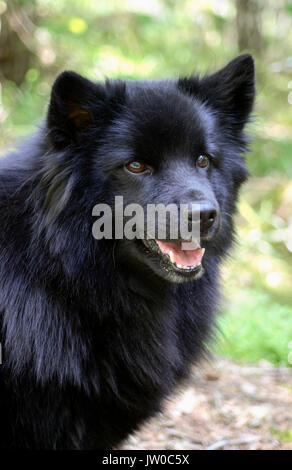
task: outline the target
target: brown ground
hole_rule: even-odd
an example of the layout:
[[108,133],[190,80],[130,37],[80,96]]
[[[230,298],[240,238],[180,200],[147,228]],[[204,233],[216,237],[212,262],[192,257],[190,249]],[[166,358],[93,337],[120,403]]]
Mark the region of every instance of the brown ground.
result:
[[203,369],[194,369],[189,382],[184,389],[177,393],[167,405],[163,414],[153,419],[123,445],[122,449],[132,450],[145,449],[170,449],[174,450],[211,449],[292,449],[292,369],[280,368],[274,368],[270,364],[262,363],[254,366],[238,364],[224,359],[218,359],[211,365],[205,365]]

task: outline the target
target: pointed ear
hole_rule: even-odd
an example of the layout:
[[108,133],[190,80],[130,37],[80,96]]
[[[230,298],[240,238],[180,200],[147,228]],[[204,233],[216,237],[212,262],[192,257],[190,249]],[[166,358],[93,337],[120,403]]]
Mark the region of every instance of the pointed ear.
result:
[[64,147],[76,139],[81,132],[87,129],[92,125],[93,119],[93,108],[104,99],[104,91],[102,85],[98,86],[74,72],[66,71],[58,76],[53,86],[51,94],[51,98],[48,111],[47,122],[49,133],[56,147],[60,148]]
[[211,105],[215,109],[233,124],[240,128],[245,125],[252,110],[254,102],[255,92],[254,63],[252,56],[249,54],[244,54],[239,56],[230,62],[223,68],[211,75],[204,77],[201,81],[197,78],[183,79],[179,80],[179,88]]

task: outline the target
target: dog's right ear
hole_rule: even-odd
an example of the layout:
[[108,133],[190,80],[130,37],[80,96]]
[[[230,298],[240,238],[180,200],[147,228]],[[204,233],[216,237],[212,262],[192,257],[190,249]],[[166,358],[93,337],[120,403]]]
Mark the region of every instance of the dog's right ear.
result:
[[51,97],[47,117],[47,127],[49,132],[49,136],[55,148],[60,149],[77,142],[87,134],[88,138],[91,130],[97,130],[112,118],[113,114],[123,102],[125,93],[125,86],[124,82],[114,81],[115,82],[107,81],[104,83],[94,83],[74,72],[69,71],[65,71],[58,76],[52,88]]
[[97,86],[92,82],[74,72],[69,71],[65,71],[58,76],[53,86],[50,101],[47,118],[47,125],[49,130],[49,134],[55,146],[61,148],[67,146],[70,142],[75,141],[79,133],[84,131],[92,125],[93,121],[93,107],[104,100],[104,91],[102,86]]

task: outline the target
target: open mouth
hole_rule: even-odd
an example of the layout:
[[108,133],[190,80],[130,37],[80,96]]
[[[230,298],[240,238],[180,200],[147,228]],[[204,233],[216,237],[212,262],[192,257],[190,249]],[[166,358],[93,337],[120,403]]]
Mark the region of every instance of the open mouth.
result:
[[[202,269],[202,260],[205,250],[198,245],[194,246],[193,242],[188,242],[180,240],[176,241],[165,241],[150,239],[144,239],[143,242],[147,249],[153,253],[157,254],[161,259],[161,260],[166,267],[181,273],[184,274],[197,272]],[[192,243],[192,246],[188,246],[189,243]]]

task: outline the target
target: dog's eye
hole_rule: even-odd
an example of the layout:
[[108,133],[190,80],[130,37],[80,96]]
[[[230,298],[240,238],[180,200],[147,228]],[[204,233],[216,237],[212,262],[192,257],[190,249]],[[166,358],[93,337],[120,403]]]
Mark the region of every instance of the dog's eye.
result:
[[210,161],[208,156],[206,155],[200,155],[197,159],[196,163],[198,167],[203,168],[207,168],[209,165]]
[[129,171],[133,173],[142,173],[147,170],[147,166],[142,162],[138,161],[132,161],[125,165],[125,166],[127,169]]

